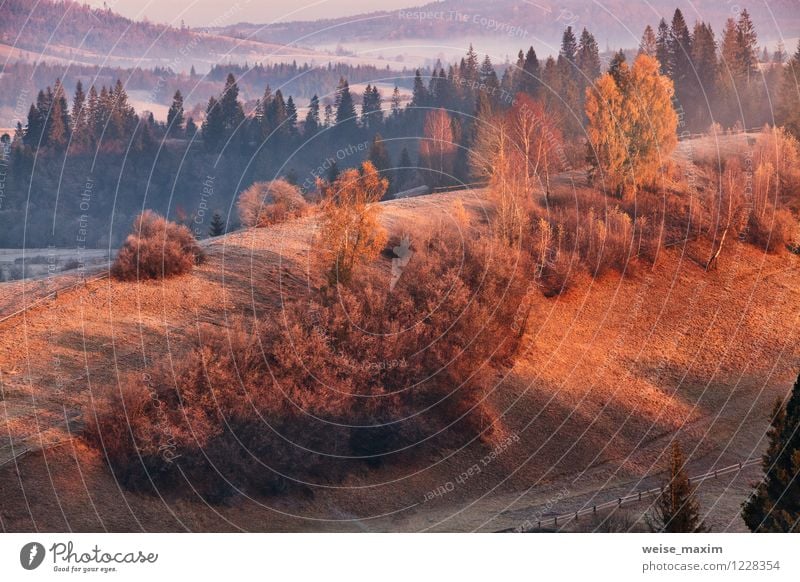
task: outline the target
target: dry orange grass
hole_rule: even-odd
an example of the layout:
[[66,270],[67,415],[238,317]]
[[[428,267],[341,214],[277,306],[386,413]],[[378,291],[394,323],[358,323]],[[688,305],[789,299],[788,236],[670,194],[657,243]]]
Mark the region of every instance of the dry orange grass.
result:
[[[507,431],[520,437],[479,474],[443,497],[423,502],[426,493],[455,478],[487,455],[487,446],[476,442],[445,455],[429,454],[346,477],[341,488],[324,482],[312,487],[313,495],[269,501],[252,494],[212,511],[200,502],[129,494],[119,490],[102,455],[79,443],[23,459],[19,469],[32,509],[24,503],[13,469],[0,469],[0,481],[9,493],[0,502],[5,529],[64,529],[65,519],[76,529],[152,530],[177,529],[321,530],[325,529],[456,530],[509,526],[514,510],[546,499],[552,490],[566,485],[573,494],[631,480],[660,468],[659,455],[677,431],[687,453],[697,465],[726,464],[759,451],[773,397],[787,389],[800,366],[797,318],[800,299],[797,256],[765,254],[752,246],[734,243],[722,254],[718,271],[706,274],[699,264],[711,249],[702,241],[663,251],[654,270],[643,268],[624,280],[611,274],[596,280],[580,269],[568,293],[549,299],[535,293],[530,299],[530,325],[517,366],[497,372],[480,395],[492,406]],[[33,424],[14,418],[63,417],[62,409],[93,408],[99,387],[117,387],[118,373],[140,374],[166,355],[175,364],[197,341],[198,323],[226,324],[243,313],[280,313],[280,305],[307,292],[312,217],[281,226],[233,233],[208,245],[208,262],[184,277],[136,284],[102,281],[65,295],[0,327],[0,367],[10,430],[20,438]],[[479,195],[451,194],[384,203],[382,222],[391,233],[402,233],[418,222],[450,224],[453,199],[461,198],[473,229],[485,224],[486,201]],[[703,504],[734,507],[723,490]],[[563,197],[572,196],[570,184],[558,183]],[[375,267],[389,272],[388,260]],[[359,523],[353,518],[375,517]]]

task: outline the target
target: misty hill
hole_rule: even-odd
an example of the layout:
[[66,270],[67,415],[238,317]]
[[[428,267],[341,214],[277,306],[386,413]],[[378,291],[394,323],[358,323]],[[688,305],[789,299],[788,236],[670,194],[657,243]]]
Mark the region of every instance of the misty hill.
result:
[[[636,45],[644,27],[649,24],[655,28],[662,17],[669,22],[675,9],[680,7],[690,25],[695,19],[709,21],[718,33],[727,18],[737,16],[730,4],[713,0],[656,0],[646,3],[635,0],[610,0],[600,3],[583,0],[564,0],[560,2],[549,0],[500,0],[489,2],[482,0],[443,0],[408,9],[373,12],[363,15],[324,20],[261,25],[243,23],[218,29],[220,33],[275,42],[293,42],[300,38],[307,44],[338,42],[342,43],[392,41],[407,39],[431,39],[495,37],[532,44],[548,43],[555,47],[566,25],[579,29],[586,27],[595,32],[600,42],[614,46],[631,47]],[[800,11],[796,0],[771,0],[765,10],[766,0],[756,0],[740,5],[749,9],[762,41],[771,42],[783,37],[792,39],[800,26]]]
[[[52,60],[107,66],[158,66],[187,71],[193,64],[205,69],[208,64],[232,61],[290,62],[295,59],[302,62],[327,62],[331,57],[306,49],[268,44],[259,41],[234,39],[200,30],[132,20],[116,13],[109,8],[97,9],[68,0],[62,2],[27,0],[6,0],[2,5],[2,16],[0,20],[0,57],[4,62]],[[336,60],[347,61],[347,57]]]

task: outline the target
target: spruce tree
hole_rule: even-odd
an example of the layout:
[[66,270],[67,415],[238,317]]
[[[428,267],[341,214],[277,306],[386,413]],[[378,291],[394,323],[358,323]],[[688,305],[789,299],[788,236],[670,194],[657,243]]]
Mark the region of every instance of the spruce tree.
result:
[[167,135],[175,137],[180,136],[183,130],[184,116],[184,101],[180,90],[176,90],[172,103],[168,111],[167,118]]
[[601,73],[601,65],[599,55],[599,49],[596,41],[593,35],[584,27],[579,41],[576,59],[576,63],[581,73],[581,82],[583,87],[592,83]]
[[70,134],[70,124],[69,111],[64,90],[60,80],[57,79],[50,99],[51,105],[47,122],[47,142],[49,146],[60,148],[64,148],[69,140]]
[[541,73],[538,58],[532,45],[526,53],[519,88],[518,90],[528,94],[533,97],[537,97],[539,93],[541,85]]
[[691,106],[690,85],[693,74],[691,62],[692,47],[690,34],[687,25],[680,9],[675,9],[670,32],[669,55],[669,70],[675,86],[675,97],[684,109]]
[[395,188],[399,191],[407,188],[414,174],[415,170],[412,164],[411,158],[407,148],[404,147],[401,152],[400,158],[395,173]]
[[758,71],[757,44],[758,44],[757,37],[754,25],[747,10],[743,9],[739,17],[737,24],[739,52],[738,58],[739,58],[743,72],[746,77],[748,83],[754,82]]
[[670,75],[671,53],[670,29],[664,19],[662,18],[659,23],[656,39],[656,57],[659,62],[661,74]]
[[[29,109],[25,131],[24,141],[25,145],[36,148],[44,141],[44,132],[45,118],[41,113],[39,108],[32,103]],[[40,91],[39,95],[41,99],[44,93]]]
[[318,97],[315,93],[311,99],[304,123],[303,132],[306,137],[312,136],[318,132],[321,124],[320,113],[320,106]]
[[743,505],[742,516],[748,528],[754,532],[788,532],[800,533],[800,376],[798,376],[788,400],[784,407],[779,400],[775,405],[772,414],[771,427],[768,433],[769,443],[768,449],[762,459],[764,477],[747,501]]
[[391,164],[387,148],[380,134],[376,133],[373,138],[370,148],[368,158],[379,172],[379,173],[383,174],[389,169]]
[[657,43],[655,34],[651,26],[647,25],[643,33],[640,43],[639,50],[639,54],[645,54],[649,56],[657,58]]
[[296,137],[298,133],[297,124],[297,118],[298,116],[296,107],[292,96],[289,96],[286,102],[286,120],[287,134],[292,138]]
[[391,118],[395,119],[399,118],[401,111],[401,99],[400,95],[399,88],[395,85],[392,95],[391,104]]
[[778,96],[778,103],[776,116],[778,123],[782,124],[787,130],[798,139],[800,139],[800,92],[797,87],[800,87],[800,41],[798,41],[797,49],[795,53],[784,68]]
[[353,128],[356,124],[356,118],[357,116],[354,102],[349,87],[349,83],[345,80],[340,88],[337,96],[339,102],[336,111],[336,119],[335,117],[336,126],[342,130]]
[[626,59],[624,51],[621,48],[613,57],[609,67],[609,72],[613,78],[617,86],[624,91],[626,79],[628,72],[628,68],[626,63]]
[[204,146],[211,151],[218,151],[225,139],[225,126],[222,111],[219,103],[216,98],[212,96],[209,100],[206,110],[206,116],[202,125],[202,134]]
[[240,127],[244,119],[244,114],[242,106],[238,98],[239,94],[239,89],[233,74],[229,73],[227,77],[224,89],[219,99],[219,110],[221,117],[223,128],[223,135],[226,140],[230,138]]
[[571,26],[568,26],[565,30],[562,36],[561,46],[559,56],[567,60],[571,64],[575,66],[578,48],[576,39]]
[[279,88],[273,98],[265,113],[268,125],[273,129],[272,139],[284,137],[289,135],[287,103],[284,100],[282,92]]
[[225,233],[225,223],[219,211],[214,211],[211,219],[208,233],[210,237],[215,237],[220,236]]
[[674,533],[700,533],[709,531],[700,517],[699,505],[694,495],[694,490],[685,471],[685,462],[679,443],[675,440],[672,447],[670,463],[670,478],[667,484],[663,487],[652,513],[645,518],[650,529],[657,532]]
[[411,106],[414,108],[426,107],[428,103],[427,90],[422,79],[420,70],[418,68],[415,73],[413,84]]
[[89,142],[90,137],[89,132],[88,109],[82,83],[78,79],[73,101],[71,116],[73,125],[72,132],[72,144],[76,147],[80,149],[86,146]]

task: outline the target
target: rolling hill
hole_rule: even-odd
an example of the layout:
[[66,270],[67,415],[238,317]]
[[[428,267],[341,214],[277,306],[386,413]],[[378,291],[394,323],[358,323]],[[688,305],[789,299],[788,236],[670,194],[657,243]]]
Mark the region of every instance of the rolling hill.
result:
[[[606,500],[655,482],[663,467],[663,452],[671,440],[678,437],[690,459],[690,473],[703,472],[758,457],[764,449],[768,415],[775,398],[786,394],[800,367],[800,344],[797,340],[800,299],[800,257],[791,254],[769,255],[739,242],[726,249],[718,270],[706,272],[701,264],[710,250],[702,241],[681,241],[664,252],[654,267],[641,266],[622,278],[612,273],[601,278],[579,275],[574,288],[559,297],[534,299],[522,357],[512,368],[498,371],[485,396],[501,416],[511,438],[495,451],[476,441],[459,449],[404,456],[377,469],[365,468],[341,481],[320,479],[301,493],[274,496],[242,495],[223,505],[124,491],[106,466],[103,456],[80,438],[80,412],[90,414],[99,395],[127,378],[141,377],[156,361],[176,359],[196,344],[201,325],[226,325],[233,317],[253,311],[278,317],[282,302],[301,293],[305,285],[315,218],[311,216],[281,226],[234,232],[207,244],[208,261],[191,274],[166,281],[135,284],[99,279],[65,290],[0,323],[0,376],[2,416],[0,523],[4,531],[132,531],[215,530],[280,531],[453,531],[513,529],[532,516],[574,511],[591,499]],[[466,206],[472,228],[481,228],[486,201],[483,191],[465,191],[384,202],[382,220],[392,234],[450,219],[457,199]],[[750,470],[702,489],[703,510],[716,530],[741,530],[738,507],[758,471]],[[571,196],[587,187],[582,172],[559,177],[554,195]],[[1,304],[11,304],[5,295],[34,297],[32,284],[0,285]],[[413,276],[413,262],[403,276]]]

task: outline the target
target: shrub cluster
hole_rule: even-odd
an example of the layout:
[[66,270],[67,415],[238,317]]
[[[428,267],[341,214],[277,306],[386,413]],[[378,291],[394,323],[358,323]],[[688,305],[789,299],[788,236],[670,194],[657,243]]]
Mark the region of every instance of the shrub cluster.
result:
[[491,442],[504,430],[485,397],[497,365],[511,362],[520,342],[519,321],[525,317],[528,266],[487,239],[460,239],[452,232],[439,231],[416,240],[413,256],[392,288],[385,272],[360,273],[349,286],[328,287],[286,304],[281,314],[253,322],[242,322],[227,331],[214,326],[204,329],[202,343],[170,368],[157,368],[147,382],[125,382],[120,392],[110,393],[87,423],[87,438],[105,451],[116,476],[132,488],[175,487],[189,493],[184,478],[205,498],[217,502],[239,490],[267,494],[284,490],[287,484],[336,480],[360,466],[372,466],[421,449],[460,446],[475,438]]

